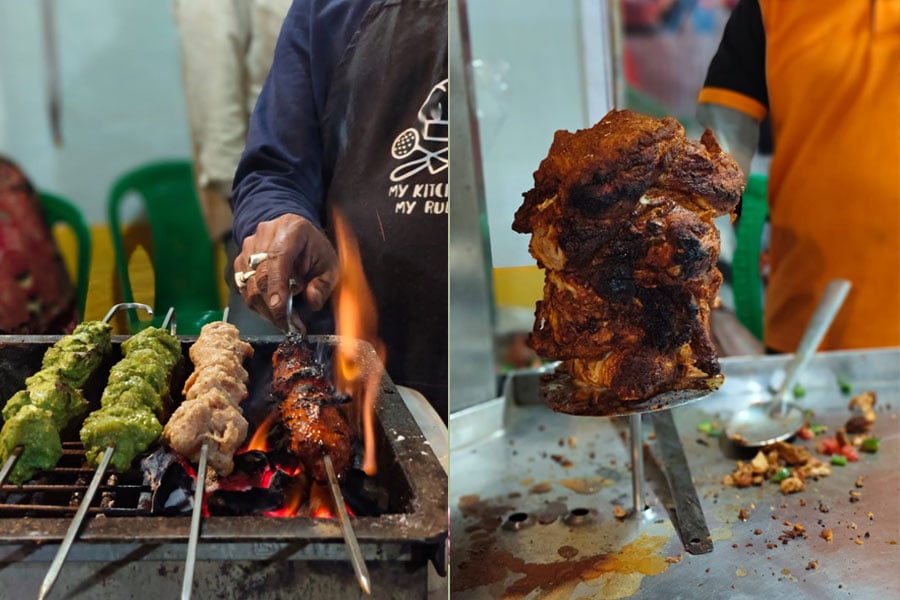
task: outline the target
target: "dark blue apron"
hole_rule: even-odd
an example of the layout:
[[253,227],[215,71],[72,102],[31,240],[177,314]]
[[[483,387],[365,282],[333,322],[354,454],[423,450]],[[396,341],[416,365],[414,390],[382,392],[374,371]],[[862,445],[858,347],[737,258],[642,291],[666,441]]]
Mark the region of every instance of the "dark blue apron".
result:
[[446,421],[447,415],[448,235],[447,0],[394,0],[372,5],[335,71],[326,103],[323,124],[326,206],[340,211],[358,239],[364,271],[376,299],[379,321],[379,334],[387,347],[386,369],[395,383],[411,387],[423,393]]

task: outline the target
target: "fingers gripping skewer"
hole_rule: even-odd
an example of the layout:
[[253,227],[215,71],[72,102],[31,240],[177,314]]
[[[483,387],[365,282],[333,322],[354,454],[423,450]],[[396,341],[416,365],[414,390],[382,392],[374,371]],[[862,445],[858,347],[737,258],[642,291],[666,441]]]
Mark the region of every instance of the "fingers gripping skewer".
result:
[[39,593],[38,600],[43,600],[49,593],[58,576],[64,561],[80,529],[95,494],[103,478],[115,450],[115,446],[111,445],[107,447],[101,462],[70,525],[57,553],[42,583]]
[[371,595],[370,577],[346,509],[341,491],[338,484],[331,457],[326,454],[323,458],[324,465],[328,476],[328,481],[342,533],[357,579],[361,588],[367,595]]

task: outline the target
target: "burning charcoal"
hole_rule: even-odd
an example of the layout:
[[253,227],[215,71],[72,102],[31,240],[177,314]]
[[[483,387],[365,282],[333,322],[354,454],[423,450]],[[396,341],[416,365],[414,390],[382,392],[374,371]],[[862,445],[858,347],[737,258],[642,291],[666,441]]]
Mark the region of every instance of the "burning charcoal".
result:
[[272,468],[269,459],[265,452],[254,450],[234,455],[234,472],[244,474],[252,478],[257,478],[264,472]]
[[176,515],[191,511],[194,482],[193,468],[184,463],[184,458],[161,447],[141,461],[141,469],[145,486],[149,486],[151,491],[150,510],[153,514]]
[[390,494],[387,489],[373,478],[368,476],[361,470],[353,468],[345,472],[341,487],[345,501],[355,515],[362,516],[379,516],[387,511],[389,507]]
[[210,493],[207,499],[207,505],[211,516],[245,516],[256,515],[279,509],[285,503],[285,495],[281,491],[255,487],[244,491],[219,489]]

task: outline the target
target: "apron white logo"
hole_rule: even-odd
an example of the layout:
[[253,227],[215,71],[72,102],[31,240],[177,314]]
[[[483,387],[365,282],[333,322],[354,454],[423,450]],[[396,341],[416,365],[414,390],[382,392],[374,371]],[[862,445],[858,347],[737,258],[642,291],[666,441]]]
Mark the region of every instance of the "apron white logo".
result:
[[397,182],[402,181],[427,168],[430,174],[438,173],[448,168],[448,115],[447,100],[448,80],[444,79],[432,88],[418,112],[419,128],[412,127],[405,130],[396,137],[391,147],[391,155],[396,159],[405,161],[392,170],[390,176],[391,181]]

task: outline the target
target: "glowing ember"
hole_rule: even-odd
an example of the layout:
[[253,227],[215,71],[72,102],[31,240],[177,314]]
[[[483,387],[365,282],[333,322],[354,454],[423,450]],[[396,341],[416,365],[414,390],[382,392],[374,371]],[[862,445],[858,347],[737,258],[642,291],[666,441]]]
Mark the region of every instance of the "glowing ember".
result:
[[297,515],[301,506],[303,498],[301,489],[298,485],[290,486],[286,489],[286,497],[284,505],[279,510],[267,512],[265,514],[272,517],[293,517]]
[[[364,443],[364,452],[362,470],[372,476],[376,471],[374,420],[374,406],[380,384],[385,356],[384,344],[377,337],[378,324],[374,298],[365,278],[355,237],[339,211],[332,211],[339,262],[340,282],[335,294],[335,315],[337,334],[343,338],[336,354],[336,387],[343,393],[350,395],[356,404],[357,413],[361,418]],[[380,360],[378,365],[363,365],[361,349],[355,340],[362,340],[372,345]]]
[[313,482],[310,490],[309,505],[309,512],[311,517],[316,518],[321,518],[330,519],[335,517],[332,509],[330,496],[327,487]]

